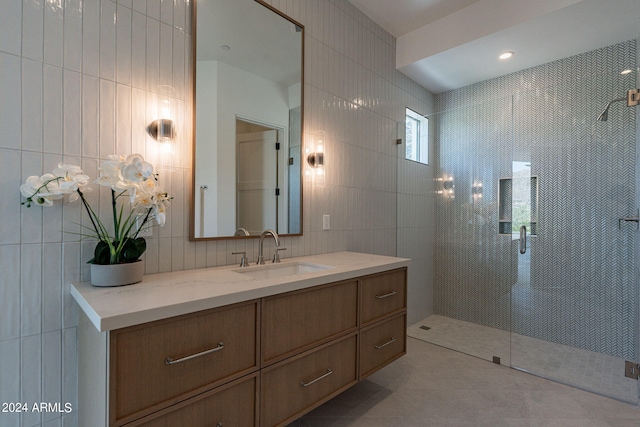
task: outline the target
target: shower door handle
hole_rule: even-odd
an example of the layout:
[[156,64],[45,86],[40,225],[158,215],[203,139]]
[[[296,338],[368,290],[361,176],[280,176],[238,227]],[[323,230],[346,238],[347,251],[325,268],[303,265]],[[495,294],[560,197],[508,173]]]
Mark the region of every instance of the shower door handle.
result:
[[524,225],[520,227],[519,249],[520,254],[525,254],[526,252],[526,246],[527,242],[526,233],[526,225],[525,227]]

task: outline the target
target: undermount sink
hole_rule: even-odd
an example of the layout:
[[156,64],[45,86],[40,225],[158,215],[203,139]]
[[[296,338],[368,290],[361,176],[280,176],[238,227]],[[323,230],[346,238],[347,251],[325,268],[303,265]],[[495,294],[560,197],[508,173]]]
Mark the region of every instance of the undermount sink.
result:
[[288,263],[279,263],[267,265],[251,267],[247,267],[233,270],[235,272],[250,276],[257,279],[268,279],[277,278],[300,275],[300,274],[311,273],[329,269],[334,267],[325,265],[302,262],[292,262]]

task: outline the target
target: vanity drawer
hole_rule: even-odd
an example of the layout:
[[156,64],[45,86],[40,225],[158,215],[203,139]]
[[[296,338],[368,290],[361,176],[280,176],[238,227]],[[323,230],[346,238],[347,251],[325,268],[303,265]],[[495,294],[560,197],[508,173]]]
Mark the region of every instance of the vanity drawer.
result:
[[257,424],[257,394],[258,372],[197,396],[186,401],[127,425],[126,427],[188,427],[223,426],[253,427]]
[[399,310],[406,308],[406,290],[407,270],[404,268],[389,272],[368,276],[362,279],[361,284],[362,300],[361,298],[361,325],[369,324],[381,319],[383,317]]
[[233,305],[118,330],[111,333],[110,346],[111,375],[110,396],[111,404],[110,415],[111,425],[120,425],[210,389],[215,386],[240,377],[258,369],[258,335],[259,301]]
[[406,353],[406,312],[389,319],[373,325],[361,331],[360,340],[360,380],[373,373]]
[[261,426],[269,427],[285,425],[307,412],[325,402],[357,382],[357,334],[353,333],[330,343],[278,364],[272,366],[261,371],[261,397],[260,401],[261,413]]
[[357,309],[358,305],[358,280],[354,280],[315,287],[311,290],[296,291],[263,299],[262,306],[262,356],[263,366],[282,360],[297,352],[303,351],[341,335],[358,329]]

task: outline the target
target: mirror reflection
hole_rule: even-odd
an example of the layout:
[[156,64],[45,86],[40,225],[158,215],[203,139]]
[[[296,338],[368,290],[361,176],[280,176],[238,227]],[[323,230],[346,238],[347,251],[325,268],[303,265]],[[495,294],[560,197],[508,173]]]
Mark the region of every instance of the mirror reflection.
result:
[[192,239],[227,238],[233,236],[258,236],[266,229],[273,229],[283,235],[301,234],[301,166],[303,62],[303,27],[256,0],[197,0],[194,18],[194,166],[194,186],[192,198]]

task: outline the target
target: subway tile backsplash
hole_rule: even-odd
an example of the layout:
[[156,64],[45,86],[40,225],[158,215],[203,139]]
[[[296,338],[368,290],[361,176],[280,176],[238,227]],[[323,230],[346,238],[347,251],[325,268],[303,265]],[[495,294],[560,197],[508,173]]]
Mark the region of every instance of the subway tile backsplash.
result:
[[[19,187],[27,176],[48,172],[60,162],[81,164],[86,173],[95,178],[99,162],[111,154],[139,152],[153,160],[153,143],[145,129],[155,117],[157,86],[168,85],[175,87],[178,110],[178,144],[181,148],[174,159],[175,170],[162,176],[174,198],[165,227],[155,230],[145,255],[147,273],[232,264],[239,262],[231,252],[244,249],[251,260],[257,255],[257,241],[225,240],[192,243],[188,240],[191,169],[191,75],[191,21],[194,0],[5,0],[0,3],[0,125],[3,131],[0,141],[0,257],[0,402],[35,401],[72,403],[73,413],[23,414],[0,413],[0,427],[77,426],[77,308],[67,289],[70,282],[89,279],[88,264],[94,244],[65,231],[77,231],[77,222],[87,221],[77,204],[64,203],[49,208],[21,207]],[[396,245],[398,228],[414,231],[423,229],[402,226],[396,210],[398,181],[408,172],[398,170],[397,123],[404,120],[404,107],[428,113],[433,103],[431,94],[395,70],[395,40],[346,0],[274,0],[267,2],[305,26],[305,71],[304,138],[321,129],[327,135],[325,183],[320,184],[307,180],[303,183],[303,237],[284,237],[285,257],[346,250],[405,256]],[[103,212],[108,206],[105,192],[96,189],[87,195]],[[331,231],[321,231],[323,214],[331,215]],[[412,199],[425,197],[407,192],[402,200]]]

